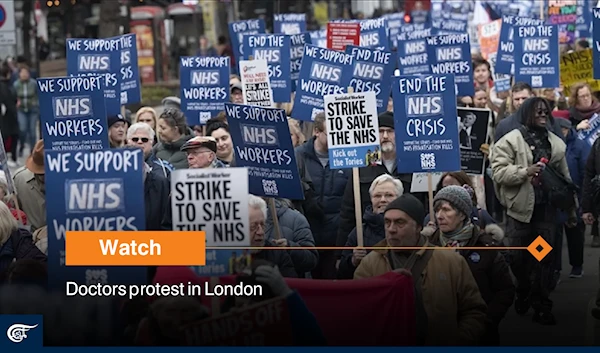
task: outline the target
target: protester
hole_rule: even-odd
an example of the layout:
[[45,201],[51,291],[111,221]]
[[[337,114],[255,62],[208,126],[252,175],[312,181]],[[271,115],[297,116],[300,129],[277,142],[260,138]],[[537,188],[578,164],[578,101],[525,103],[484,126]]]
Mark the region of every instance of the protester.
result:
[[111,148],[118,148],[123,147],[126,143],[126,134],[128,127],[128,123],[124,116],[120,114],[108,117],[108,133],[109,143]]
[[159,142],[153,148],[153,153],[158,158],[167,161],[176,169],[183,169],[188,168],[187,158],[181,147],[192,137],[188,132],[185,115],[178,109],[174,108],[168,108],[163,111],[158,120],[158,126]]
[[[274,247],[278,246],[266,238],[266,234],[267,204],[263,199],[249,194],[249,222],[251,247]],[[259,259],[269,261],[277,266],[284,277],[297,277],[297,273],[292,260],[287,251],[263,249],[258,250],[252,249],[252,260]]]
[[8,190],[8,185],[5,174],[0,174],[0,201],[4,202],[9,208],[12,214],[17,221],[20,228],[30,231],[30,226],[28,222],[26,214],[21,210],[16,208],[14,204],[14,195],[10,194]]
[[233,144],[230,133],[228,124],[221,122],[216,121],[207,126],[206,135],[212,137],[216,140],[217,144],[217,149],[216,154],[218,159],[227,167],[234,166],[235,163],[234,158]]
[[[399,180],[387,174],[382,174],[374,180],[369,189],[371,205],[367,207],[364,213],[362,226],[363,230],[363,247],[371,247],[385,239],[384,221],[383,214],[388,204],[404,193],[403,185]],[[337,274],[337,279],[352,279],[356,269],[363,259],[370,251],[358,246],[357,234],[357,230],[355,227],[348,237],[345,248],[355,248],[351,250],[347,249],[342,251],[342,257]]]
[[209,41],[205,36],[201,36],[199,40],[199,48],[197,51],[196,56],[203,57],[213,57],[217,56],[217,52],[215,48],[211,45]]
[[39,121],[39,107],[37,82],[31,76],[28,68],[21,68],[18,73],[19,77],[13,84],[18,99],[17,104],[18,121],[20,130],[20,142],[19,155],[23,155],[25,143],[29,144],[30,149],[32,150],[37,140],[37,125]]
[[[581,278],[583,274],[584,248],[585,232],[585,225],[578,209],[577,226],[572,228],[563,226],[567,218],[563,212],[561,220],[565,220],[557,227],[555,240],[556,246],[555,270],[560,274],[562,267],[562,254],[563,230],[566,235],[568,248],[569,262],[572,267],[569,278]],[[579,205],[581,203],[582,197],[581,193],[585,171],[586,162],[590,153],[590,147],[587,142],[578,138],[577,133],[568,119],[558,118],[558,122],[562,129],[566,142],[566,158],[571,178],[574,184],[579,187],[578,196]]]
[[[364,167],[359,169],[360,193],[362,212],[368,207],[371,202],[369,195],[369,189],[374,179],[383,174],[389,174],[402,181],[404,191],[410,191],[412,178],[412,174],[400,174],[397,172],[396,157],[396,143],[394,127],[394,117],[392,112],[384,112],[378,116],[381,153],[381,160],[374,165]],[[356,224],[355,213],[353,178],[349,177],[341,204],[339,227],[337,234],[336,246],[342,247],[347,241],[348,236]],[[338,262],[341,257],[341,251],[338,251]]]
[[590,47],[590,43],[585,39],[579,39],[575,44],[575,50],[577,51],[581,51],[589,48]]
[[239,104],[243,104],[244,102],[243,98],[243,94],[241,82],[234,81],[234,83],[230,85],[230,99],[232,103]]
[[8,160],[9,167],[17,167],[18,149],[19,131],[19,127],[17,106],[18,98],[10,82],[11,74],[11,70],[8,65],[2,65],[0,68],[0,109],[0,130],[4,143],[5,152],[11,152],[11,159]]
[[[437,246],[450,247],[456,247],[458,252],[466,261],[474,277],[482,296],[488,307],[486,333],[480,344],[496,346],[500,344],[499,325],[513,303],[515,293],[515,289],[509,268],[500,251],[491,249],[502,245],[504,232],[498,225],[491,223],[482,228],[472,221],[470,217],[473,209],[472,197],[467,190],[470,186],[449,185],[438,192],[434,199],[434,208],[437,227],[425,227],[422,234],[429,238],[429,242]],[[469,250],[460,250],[464,247],[488,247],[493,248],[485,251]]]
[[419,345],[478,345],[485,332],[486,313],[487,307],[480,293],[475,280],[464,258],[456,253],[432,248],[422,233],[421,221],[425,216],[424,206],[415,196],[404,194],[390,203],[386,208],[384,215],[385,239],[374,246],[379,247],[418,247],[418,250],[393,249],[372,251],[363,259],[353,275],[355,279],[367,278],[381,275],[394,270],[412,276],[415,287],[415,295],[417,322],[417,341]]
[[173,166],[169,163],[156,157],[153,152],[152,145],[155,140],[154,130],[147,123],[138,122],[131,125],[127,131],[127,146],[138,147],[142,149],[144,154],[144,159],[151,169],[151,172],[165,178],[170,179],[170,175],[173,170]]
[[[314,136],[295,150],[296,160],[299,166],[299,175],[305,187],[305,198],[302,204],[302,208],[313,232],[316,245],[322,247],[336,246],[336,233],[340,226],[340,209],[343,197],[350,174],[349,170],[331,169],[327,140],[325,113],[320,113],[315,116],[314,123]],[[319,255],[319,262],[312,274],[315,279],[334,279],[336,275],[335,264],[336,260],[334,250],[320,250]]]
[[145,123],[149,125],[154,132],[155,137],[153,143],[154,146],[158,141],[156,132],[157,126],[157,114],[153,107],[142,107],[136,112],[135,117],[133,123]]
[[[512,101],[512,105],[515,113],[501,120],[496,127],[494,138],[494,141],[497,142],[505,135],[514,130],[519,128],[522,124],[522,123],[518,116],[517,112],[526,99],[534,97],[533,91],[530,85],[524,82],[517,82],[511,87]],[[551,115],[549,119],[549,124],[547,124],[547,129],[562,138],[563,137],[561,128]]]
[[44,158],[44,145],[43,140],[39,140],[36,144],[24,167],[20,168],[14,175],[14,182],[17,199],[22,210],[27,215],[31,225],[32,232],[41,227],[46,225],[45,179]]
[[586,83],[579,83],[572,86],[568,102],[570,107],[569,111],[570,113],[570,120],[577,131],[589,129],[590,127],[589,121],[595,114],[600,113],[600,103],[592,93],[590,86]]
[[191,169],[214,168],[225,168],[226,166],[216,157],[217,147],[217,143],[214,138],[207,136],[196,136],[187,141],[181,148],[181,151],[185,152],[187,156],[188,167]]
[[294,148],[298,147],[306,142],[306,139],[304,135],[301,130],[300,125],[298,121],[292,118],[288,117],[288,125],[290,133],[292,140],[292,144]]
[[162,104],[165,111],[166,110],[170,108],[180,109],[181,105],[181,101],[179,97],[171,96],[167,97],[166,97],[162,100]]
[[4,203],[0,203],[0,274],[7,270],[15,260],[30,259],[40,262],[47,263],[47,258],[35,245],[32,239],[32,235],[27,231],[19,228],[17,223],[9,209]]
[[[571,181],[565,156],[566,146],[562,139],[549,132],[547,127],[550,123],[550,112],[548,104],[543,98],[534,97],[525,101],[514,116],[524,127],[512,131],[496,142],[491,151],[490,159],[493,172],[492,176],[499,200],[506,209],[508,218],[506,226],[510,247],[527,247],[540,235],[551,247],[554,242],[557,208],[550,203],[548,194],[544,192],[540,184],[534,185],[535,179],[543,168],[552,168],[564,178]],[[552,256],[547,256],[539,262],[529,254],[519,250],[513,250],[511,256],[511,268],[517,280],[517,295],[514,307],[518,314],[524,315],[532,306],[535,312],[533,320],[544,325],[553,325],[557,322],[551,311],[552,305],[549,295],[548,281],[552,267]],[[569,214],[568,226],[573,227],[577,222],[575,210],[568,210]],[[542,157],[550,161],[546,165],[541,161]]]
[[[473,223],[478,225],[480,228],[485,229],[486,225],[496,223],[495,219],[489,214],[487,210],[483,209],[478,206],[477,197],[474,191],[475,189],[471,179],[463,170],[458,172],[447,172],[442,175],[436,187],[436,194],[440,192],[444,188],[451,185],[460,186],[467,185],[471,194],[472,204],[472,210],[469,215]],[[432,226],[436,226],[435,219],[430,221],[430,215],[427,215],[423,223],[425,225]]]
[[265,234],[267,239],[277,246],[284,247],[292,247],[291,249],[287,250],[291,258],[299,278],[305,278],[307,273],[312,271],[316,267],[319,260],[319,255],[317,250],[304,249],[300,250],[294,250],[293,247],[300,247],[306,248],[315,246],[315,240],[309,224],[304,215],[293,209],[290,201],[283,199],[274,199],[279,228],[280,238],[276,237],[276,231],[271,212],[270,205],[267,204],[268,209]]

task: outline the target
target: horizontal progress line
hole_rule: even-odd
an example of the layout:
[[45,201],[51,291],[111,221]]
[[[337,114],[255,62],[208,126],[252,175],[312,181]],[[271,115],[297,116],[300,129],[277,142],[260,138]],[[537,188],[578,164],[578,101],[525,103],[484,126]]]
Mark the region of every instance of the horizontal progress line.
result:
[[[206,247],[206,250],[351,250],[355,249],[374,250],[419,250],[424,248],[422,247],[237,247],[215,246],[210,247]],[[444,250],[527,250],[527,247],[427,247],[427,249]]]

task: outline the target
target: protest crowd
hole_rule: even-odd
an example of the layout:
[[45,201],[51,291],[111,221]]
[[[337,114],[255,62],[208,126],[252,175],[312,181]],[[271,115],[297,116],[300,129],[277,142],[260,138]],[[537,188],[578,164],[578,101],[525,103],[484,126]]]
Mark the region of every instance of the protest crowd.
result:
[[[297,33],[267,32],[263,20],[244,20],[246,33],[230,23],[231,54],[180,58],[181,97],[165,97],[161,108],[147,106],[130,113],[124,106],[139,98],[139,82],[111,85],[100,76],[77,76],[77,66],[64,78],[36,77],[24,58],[6,60],[0,69],[1,130],[4,148],[0,156],[4,174],[0,182],[0,312],[45,313],[45,345],[131,345],[152,346],[217,345],[503,345],[499,329],[510,309],[540,325],[556,325],[562,318],[554,314],[552,294],[563,276],[583,278],[586,226],[591,227],[591,247],[600,248],[600,103],[596,81],[597,64],[580,67],[595,51],[590,26],[584,34],[527,16],[503,15],[498,8],[469,36],[465,14],[455,8],[426,13],[422,23],[404,23],[404,14],[393,13],[370,19],[330,20],[326,29],[308,34],[305,22]],[[65,230],[206,231],[207,247],[206,266],[65,267]],[[211,298],[207,296],[67,297],[62,293],[66,280],[88,285],[122,283],[174,285],[179,284],[259,284],[263,295]],[[62,99],[94,111],[58,116]],[[86,39],[69,39],[73,57],[85,54]],[[526,41],[529,32],[549,47],[533,50]],[[600,321],[600,286],[590,315]],[[567,246],[570,268],[562,269],[561,253]],[[30,150],[24,166],[17,166],[18,157]],[[84,190],[106,190],[106,197],[98,197]],[[302,14],[289,14],[287,21],[297,23]],[[59,330],[66,324],[76,328],[67,335]],[[536,243],[539,258],[525,248]],[[589,22],[597,22],[590,7]]]

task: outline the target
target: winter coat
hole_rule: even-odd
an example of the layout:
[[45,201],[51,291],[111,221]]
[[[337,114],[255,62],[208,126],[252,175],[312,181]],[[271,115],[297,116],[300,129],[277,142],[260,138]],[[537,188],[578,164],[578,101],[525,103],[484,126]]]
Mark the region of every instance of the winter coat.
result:
[[[512,305],[514,300],[515,290],[508,264],[499,250],[487,250],[483,251],[469,250],[459,250],[458,252],[466,261],[476,282],[482,297],[487,305],[488,330],[496,332],[487,332],[488,337],[498,335],[497,327]],[[494,247],[501,246],[505,233],[497,224],[488,224],[483,233],[478,226],[474,226],[472,238],[464,247]],[[422,232],[433,245],[441,246],[440,235],[440,230],[430,227],[425,227]],[[490,342],[481,342],[485,344]]]
[[[370,205],[365,211],[363,218],[363,247],[371,247],[385,239],[384,219],[383,214],[378,214],[374,213]],[[352,279],[356,268],[352,262],[352,257],[353,253],[352,249],[346,249],[342,251],[342,255],[337,274],[337,279]],[[349,247],[354,248],[358,246],[357,237],[357,230],[355,227],[348,237],[345,247]],[[371,252],[367,249],[367,253]]]
[[187,156],[185,152],[180,150],[184,143],[193,137],[190,135],[184,135],[178,140],[172,143],[168,143],[164,141],[161,141],[153,147],[153,152],[157,158],[164,160],[170,163],[176,169],[187,169],[188,167]]
[[172,230],[171,218],[172,214],[170,195],[170,181],[163,176],[151,172],[147,173],[144,183],[145,203],[146,230],[151,231]]
[[4,243],[0,244],[0,274],[4,274],[5,272],[15,260],[29,259],[38,261],[42,263],[47,263],[47,256],[39,250],[33,241],[32,234],[24,229],[17,229],[11,233]]
[[[531,182],[532,178],[527,175],[527,168],[534,164],[532,151],[519,129],[512,131],[496,142],[492,149],[489,157],[493,172],[492,177],[497,197],[500,202],[506,209],[507,215],[520,222],[529,223],[533,214],[535,203],[535,197],[534,188]],[[566,159],[566,146],[563,140],[554,134],[549,133],[548,137],[551,147],[551,158],[549,165],[566,179],[571,180]],[[571,216],[575,217],[575,210],[572,210]]]
[[[309,223],[301,213],[291,208],[291,204],[289,201],[276,199],[275,203],[277,211],[277,216],[281,233],[281,238],[287,238],[288,246],[293,247],[314,247],[315,244]],[[304,278],[306,273],[311,271],[317,266],[318,260],[318,254],[317,250],[288,250],[287,253],[289,253],[299,278]],[[266,239],[272,240],[275,239],[275,231],[271,215],[270,208],[269,208],[265,231]]]
[[[339,229],[337,233],[337,237],[336,246],[343,247],[346,243],[349,234],[356,225],[353,180],[353,176],[350,176],[345,190],[340,211]],[[360,194],[363,213],[367,207],[371,205],[371,199],[369,193],[369,189],[373,181],[379,176],[383,174],[390,174],[385,166],[381,163],[373,166],[364,167],[359,169],[359,174]],[[396,167],[391,175],[400,180],[403,185],[405,194],[411,191],[412,174],[399,174]],[[341,257],[341,251],[337,250],[338,257]]]
[[152,173],[156,174],[161,175],[170,180],[170,176],[174,168],[172,164],[164,160],[157,158],[155,154],[151,152],[151,155],[146,159],[146,163],[152,168]]
[[594,213],[597,217],[600,207],[594,198],[595,191],[591,180],[600,173],[600,139],[596,139],[596,140],[590,151],[586,164],[583,178],[582,199],[582,213]]
[[[469,266],[462,256],[450,251],[442,250],[434,250],[422,274],[422,301],[427,317],[427,336],[425,340],[425,345],[474,345],[478,344],[485,331],[485,327],[487,307],[481,295]],[[380,276],[393,270],[389,258],[389,250],[372,250],[361,262],[354,274],[354,279],[359,279]],[[422,256],[431,245],[426,243],[421,250],[417,250],[417,255]],[[384,240],[374,246],[388,247],[387,241]]]
[[[496,127],[494,137],[494,141],[497,142],[504,136],[514,130],[518,130],[522,126],[520,114],[515,113],[506,118],[501,120]],[[558,120],[550,116],[549,118],[551,123],[547,126],[549,131],[553,132],[555,135],[564,140],[564,137],[562,133],[562,129],[558,123]]]
[[19,134],[19,127],[17,109],[17,96],[9,80],[2,79],[4,80],[0,80],[0,130],[4,139],[8,138],[10,136]]
[[567,163],[571,178],[574,184],[580,187],[579,198],[581,198],[581,191],[585,171],[585,167],[591,148],[587,142],[578,138],[577,133],[575,129],[571,129],[566,138],[566,155]]
[[305,201],[301,204],[305,215],[310,224],[317,246],[334,246],[336,243],[336,238],[340,220],[340,209],[342,202],[343,195],[351,173],[351,169],[331,169],[329,164],[323,167],[315,151],[314,144],[315,138],[313,137],[302,145],[297,147],[295,152],[297,161],[299,166],[299,171],[302,181],[308,184],[310,188],[310,192],[305,192]]
[[[282,276],[288,278],[297,278],[297,272],[294,266],[292,259],[287,251],[278,250],[274,250],[264,249],[252,255],[252,259],[259,259],[271,262],[272,263],[277,266]],[[267,240],[265,243],[265,247],[273,247],[277,245]]]

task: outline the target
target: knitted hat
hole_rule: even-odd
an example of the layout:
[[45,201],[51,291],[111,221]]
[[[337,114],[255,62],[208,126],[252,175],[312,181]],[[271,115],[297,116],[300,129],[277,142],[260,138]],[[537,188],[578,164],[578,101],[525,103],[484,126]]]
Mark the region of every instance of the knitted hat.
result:
[[120,121],[126,123],[126,124],[128,123],[126,118],[121,114],[117,114],[117,115],[110,116],[107,118],[108,122],[108,126],[109,128],[113,125]]
[[394,119],[393,112],[388,111],[383,113],[378,116],[379,127],[386,127],[394,129]]
[[402,211],[415,220],[420,226],[425,218],[425,210],[423,205],[421,201],[414,196],[410,194],[403,194],[387,205],[385,212],[393,209]]
[[473,202],[469,193],[464,187],[454,185],[450,185],[443,188],[438,192],[434,198],[434,205],[437,201],[442,200],[446,201],[451,204],[452,207],[461,212],[467,216],[469,216],[473,209]]

